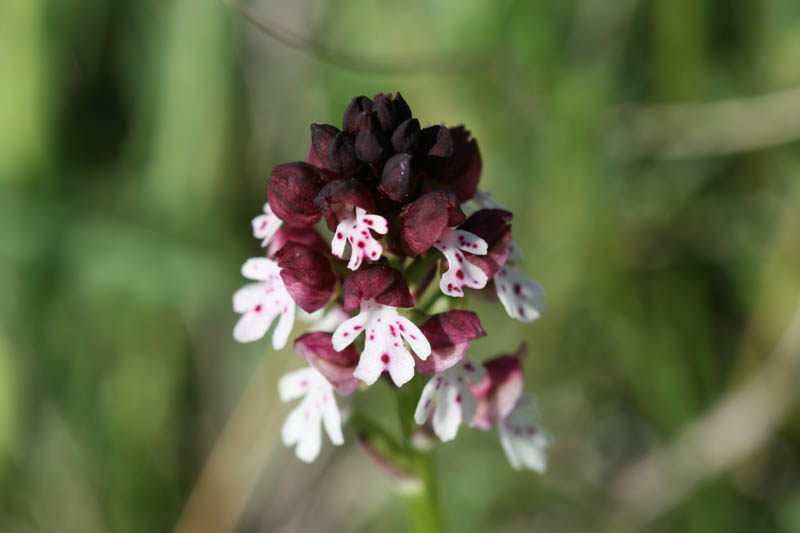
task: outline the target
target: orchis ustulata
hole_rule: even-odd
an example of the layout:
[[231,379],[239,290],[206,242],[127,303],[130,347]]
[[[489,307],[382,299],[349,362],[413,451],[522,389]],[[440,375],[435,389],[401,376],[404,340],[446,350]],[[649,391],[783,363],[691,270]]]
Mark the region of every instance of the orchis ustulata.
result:
[[[344,113],[341,126],[313,124],[306,160],[277,165],[269,176],[267,202],[252,223],[253,235],[261,241],[267,256],[247,260],[242,275],[254,281],[234,294],[234,310],[242,315],[233,332],[241,343],[261,339],[277,321],[271,338],[275,350],[286,345],[294,325],[296,306],[318,322],[293,342],[294,351],[310,365],[279,379],[281,400],[303,398],[284,424],[282,435],[285,445],[296,445],[296,455],[306,462],[314,459],[320,451],[323,426],[334,444],[343,443],[342,418],[334,395],[349,396],[374,384],[384,374],[398,396],[406,443],[393,445],[385,434],[382,446],[373,445],[381,427],[354,408],[349,421],[372,456],[394,473],[406,469],[411,477],[420,462],[402,459],[417,452],[411,439],[413,420],[422,427],[413,432],[452,441],[462,423],[484,429],[499,427],[502,445],[513,467],[544,468],[545,433],[522,416],[522,352],[481,363],[468,352],[472,340],[487,336],[476,313],[447,307],[458,299],[496,294],[510,316],[528,322],[540,314],[532,299],[542,296],[541,289],[517,270],[520,256],[511,242],[511,214],[477,189],[482,165],[477,143],[464,127],[422,126],[399,93],[354,98]],[[424,386],[417,374],[431,374]]]

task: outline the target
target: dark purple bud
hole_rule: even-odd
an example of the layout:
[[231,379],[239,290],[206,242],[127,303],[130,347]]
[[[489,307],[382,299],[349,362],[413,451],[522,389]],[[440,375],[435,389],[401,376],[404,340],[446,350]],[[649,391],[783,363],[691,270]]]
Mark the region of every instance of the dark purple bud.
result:
[[373,100],[373,105],[372,110],[377,116],[383,132],[388,133],[392,132],[397,126],[396,116],[393,103],[390,95],[378,94]]
[[437,178],[445,189],[455,193],[460,203],[465,202],[474,196],[479,182],[482,164],[477,142],[473,139],[469,139],[470,133],[462,127],[449,129],[452,140],[453,152]]
[[339,132],[339,129],[334,126],[325,124],[321,125],[315,123],[311,125],[311,132],[312,146],[318,160],[325,169],[329,170],[333,170],[329,161],[327,153],[330,144]]
[[319,169],[305,162],[295,162],[276,166],[271,173],[268,184],[268,197],[270,206],[274,213],[288,225],[293,226],[310,226],[319,221],[321,214],[314,205],[314,199],[326,181]]
[[363,115],[362,119],[362,123],[355,141],[355,152],[357,157],[364,162],[375,165],[385,161],[391,152],[391,147],[383,133],[376,113],[368,113]]
[[347,177],[351,176],[357,172],[361,164],[356,157],[354,137],[346,132],[339,132],[329,143],[327,151],[327,158],[331,170],[342,177]]
[[417,191],[418,180],[413,168],[413,156],[406,153],[399,153],[391,157],[386,163],[383,169],[379,190],[392,200],[396,202],[404,202],[411,198]]
[[432,351],[430,356],[424,361],[415,356],[416,367],[419,372],[426,373],[441,372],[453,366],[460,361],[467,350],[471,340],[486,336],[486,331],[482,328],[479,318],[474,312],[457,310],[441,313],[430,317],[420,328],[431,346]]
[[399,271],[387,266],[378,264],[371,264],[351,273],[345,280],[343,284],[343,307],[346,312],[360,307],[362,300],[374,300],[380,304],[396,307],[414,307],[414,301],[408,289],[407,282]]
[[484,378],[476,384],[469,386],[476,398],[478,406],[472,422],[481,429],[487,430],[500,421],[507,418],[517,403],[523,391],[524,380],[522,366],[522,360],[526,353],[526,345],[522,343],[515,354],[499,356],[485,364],[486,374]]
[[435,191],[423,195],[408,206],[402,225],[402,235],[405,242],[413,252],[420,255],[426,252],[441,235],[446,228],[459,224],[464,221],[465,217],[455,197],[452,193],[441,191]]
[[417,119],[411,118],[400,124],[394,132],[391,139],[392,145],[397,152],[413,153],[416,149],[420,141],[421,132],[419,123]]
[[375,212],[375,201],[374,196],[370,188],[355,178],[349,178],[331,181],[322,188],[314,199],[314,204],[325,218],[327,227],[334,232],[342,216],[351,215],[354,207],[360,207],[371,213]]
[[498,209],[482,209],[470,216],[459,228],[474,234],[486,241],[488,246],[488,254],[480,256],[471,255],[469,261],[482,269],[490,280],[506,262],[510,247],[511,227],[509,223],[513,216],[510,212]]
[[267,255],[272,258],[283,246],[289,242],[293,242],[300,243],[326,254],[330,252],[330,247],[322,238],[316,230],[311,227],[302,227],[282,226],[275,234],[269,246]]
[[360,118],[360,114],[363,112],[368,112],[372,111],[372,101],[367,97],[362,95],[354,98],[353,99],[346,109],[343,118],[343,130],[348,132],[354,135],[358,133]]
[[357,389],[361,381],[352,376],[359,360],[359,355],[352,344],[339,352],[333,349],[331,338],[331,333],[323,332],[311,332],[303,335],[294,341],[294,351],[322,374],[341,395],[348,396]]
[[452,137],[448,128],[444,127],[439,127],[437,131],[432,145],[427,152],[428,155],[443,158],[447,158],[452,156],[454,152],[454,147]]
[[395,114],[395,118],[397,125],[411,118],[412,117],[412,113],[410,108],[403,98],[398,90],[392,102]]
[[307,312],[311,313],[325,306],[333,293],[337,279],[331,268],[330,263],[324,254],[303,244],[288,241],[275,255],[275,259],[281,268],[280,274],[286,288],[297,305]]

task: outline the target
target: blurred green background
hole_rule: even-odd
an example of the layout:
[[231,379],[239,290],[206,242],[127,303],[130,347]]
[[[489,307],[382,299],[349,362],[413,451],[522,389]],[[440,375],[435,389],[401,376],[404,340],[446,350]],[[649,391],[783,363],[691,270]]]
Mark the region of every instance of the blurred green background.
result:
[[[498,306],[475,304],[489,334],[470,351],[479,360],[528,342],[527,389],[539,398],[544,424],[557,436],[546,476],[511,471],[495,434],[466,429],[438,451],[443,502],[452,531],[584,531],[800,532],[800,426],[794,386],[798,381],[797,303],[800,292],[800,39],[800,3],[793,0],[561,0],[253,1],[245,9],[268,29],[262,32],[230,6],[216,0],[2,0],[0,12],[0,532],[289,531],[405,531],[407,526],[402,503],[347,430],[344,448],[329,445],[314,465],[301,464],[279,441],[279,428],[290,407],[277,401],[276,379],[302,364],[288,349],[274,354],[266,341],[241,346],[232,340],[231,294],[243,283],[238,267],[261,252],[248,224],[266,200],[266,178],[274,165],[306,156],[310,122],[338,123],[351,96],[400,90],[423,123],[466,124],[479,141],[484,163],[482,187],[515,213],[514,236],[525,252],[525,270],[548,290],[547,313],[531,326],[509,321]],[[393,421],[390,391],[378,386],[364,397]]]

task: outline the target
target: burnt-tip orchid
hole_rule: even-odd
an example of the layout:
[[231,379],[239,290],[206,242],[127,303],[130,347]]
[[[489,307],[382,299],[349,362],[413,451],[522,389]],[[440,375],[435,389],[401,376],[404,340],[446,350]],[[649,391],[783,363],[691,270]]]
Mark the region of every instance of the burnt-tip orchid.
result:
[[[483,164],[477,143],[466,128],[439,124],[423,127],[399,93],[355,97],[346,108],[340,125],[312,124],[306,160],[280,164],[270,173],[263,213],[252,219],[252,232],[263,248],[264,255],[246,260],[241,273],[252,282],[234,293],[234,310],[241,315],[233,330],[236,341],[253,342],[271,333],[273,349],[285,348],[294,329],[299,329],[292,348],[307,366],[284,375],[277,382],[281,401],[300,400],[283,425],[282,440],[302,461],[313,461],[321,451],[323,427],[333,445],[344,443],[343,422],[353,427],[371,456],[395,475],[417,463],[402,460],[403,453],[416,453],[415,438],[454,440],[462,424],[484,430],[496,428],[512,467],[543,471],[549,436],[526,416],[522,369],[524,346],[516,353],[481,362],[474,341],[487,336],[476,311],[471,311],[473,299],[499,301],[510,317],[527,322],[539,317],[542,289],[520,271],[521,254],[511,240],[513,215],[477,188]],[[376,440],[381,424],[369,420],[352,398],[364,394],[381,379],[398,395],[406,442],[395,446]],[[347,402],[343,412],[337,404]]]

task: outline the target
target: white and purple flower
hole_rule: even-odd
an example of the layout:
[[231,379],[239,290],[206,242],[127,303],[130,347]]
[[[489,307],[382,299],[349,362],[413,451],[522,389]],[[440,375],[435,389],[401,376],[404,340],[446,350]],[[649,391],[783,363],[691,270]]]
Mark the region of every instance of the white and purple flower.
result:
[[279,397],[283,403],[303,397],[300,403],[291,411],[282,427],[281,436],[284,446],[296,446],[295,455],[304,462],[312,462],[319,454],[322,440],[321,431],[323,425],[329,438],[334,445],[340,445],[344,442],[341,426],[341,415],[335,400],[332,386],[318,370],[311,366],[285,375],[278,382]]
[[415,361],[406,345],[421,359],[426,359],[431,353],[430,344],[418,327],[412,322],[398,313],[397,307],[412,307],[414,303],[402,274],[392,268],[381,265],[371,265],[349,275],[344,284],[344,310],[359,308],[359,314],[343,322],[333,334],[332,342],[335,349],[341,351],[351,344],[360,334],[365,333],[365,343],[354,376],[371,385],[376,381],[382,372],[387,371],[396,385],[401,386],[414,376]]
[[463,420],[470,424],[477,408],[477,401],[469,387],[469,383],[478,383],[486,373],[481,364],[469,357],[464,357],[455,366],[434,375],[432,379],[425,385],[414,415],[417,424],[424,424],[433,410],[432,423],[434,433],[443,441],[450,441],[456,437],[459,426]]

